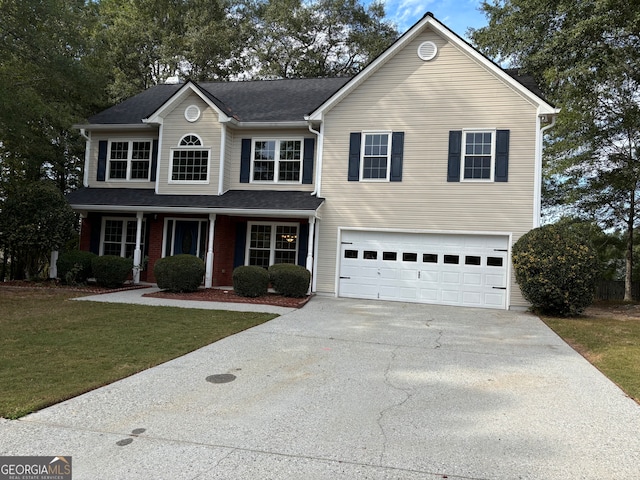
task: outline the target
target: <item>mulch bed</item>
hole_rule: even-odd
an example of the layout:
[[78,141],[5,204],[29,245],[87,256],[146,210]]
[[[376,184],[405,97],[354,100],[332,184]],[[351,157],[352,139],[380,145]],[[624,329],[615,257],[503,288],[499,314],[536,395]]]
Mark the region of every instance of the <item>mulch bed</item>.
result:
[[199,289],[198,291],[189,293],[172,293],[165,291],[145,294],[142,296],[150,297],[182,300],[203,301],[226,302],[237,303],[264,304],[292,308],[301,308],[310,300],[310,296],[302,298],[291,298],[273,293],[268,293],[267,295],[255,298],[239,296],[231,290],[226,290],[215,288],[208,289]]

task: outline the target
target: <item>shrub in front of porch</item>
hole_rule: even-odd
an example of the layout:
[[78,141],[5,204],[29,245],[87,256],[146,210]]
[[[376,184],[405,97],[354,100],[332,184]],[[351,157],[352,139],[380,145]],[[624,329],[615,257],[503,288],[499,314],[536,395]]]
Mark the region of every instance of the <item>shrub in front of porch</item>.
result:
[[122,286],[132,272],[133,264],[132,260],[117,256],[109,255],[95,257],[92,261],[92,273],[99,285],[109,288],[116,288]]
[[248,297],[258,297],[267,294],[269,282],[269,275],[266,269],[256,266],[241,266],[234,269],[232,276],[234,290],[237,295]]
[[62,282],[71,285],[84,284],[92,275],[92,261],[98,255],[87,251],[71,250],[60,254],[56,262],[58,275]]
[[307,295],[311,278],[311,273],[305,268],[301,266],[292,264],[273,264],[268,270],[271,284],[276,292],[286,297],[301,298]]
[[157,284],[160,289],[167,290],[171,292],[192,292],[197,291],[202,282],[205,271],[205,265],[202,259],[193,255],[185,254],[180,254],[174,256],[166,257],[159,259],[154,266],[154,274]]

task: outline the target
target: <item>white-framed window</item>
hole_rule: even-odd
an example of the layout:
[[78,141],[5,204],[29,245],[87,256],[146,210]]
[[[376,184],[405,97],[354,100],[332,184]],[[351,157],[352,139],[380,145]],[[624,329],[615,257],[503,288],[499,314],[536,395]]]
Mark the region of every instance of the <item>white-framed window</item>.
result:
[[391,162],[391,132],[363,132],[361,149],[360,174],[360,179],[370,181],[389,181]]
[[271,265],[281,263],[286,263],[295,264],[297,260],[299,232],[299,224],[295,223],[279,223],[257,222],[249,222],[247,230],[247,249],[245,257],[245,264],[259,266],[267,268]]
[[[133,258],[136,244],[137,218],[109,217],[103,217],[102,222],[100,250],[100,255],[111,255],[120,256],[126,258]],[[145,220],[143,219],[142,227],[141,246],[141,250],[144,251],[145,233]]]
[[302,165],[304,144],[303,139],[262,139],[258,138],[252,140],[251,163],[251,182],[286,183],[301,183],[302,179]]
[[152,149],[152,140],[110,140],[108,148],[108,155],[107,176],[108,180],[149,181],[150,177],[150,173]]
[[495,158],[495,130],[464,130],[462,142],[462,158],[461,181],[493,181]]
[[182,137],[177,148],[171,148],[170,183],[208,183],[209,179],[209,168],[210,148],[203,148],[203,143],[200,137],[194,134],[188,134]]

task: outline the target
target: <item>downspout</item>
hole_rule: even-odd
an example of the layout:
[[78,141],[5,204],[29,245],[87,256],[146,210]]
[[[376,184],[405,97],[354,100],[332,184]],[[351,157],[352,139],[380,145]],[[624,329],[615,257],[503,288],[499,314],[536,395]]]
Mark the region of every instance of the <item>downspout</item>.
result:
[[549,129],[556,125],[557,114],[553,114],[551,117],[551,122],[550,124],[540,128],[541,116],[537,117],[536,121],[538,133],[538,137],[536,143],[536,159],[534,181],[534,197],[533,228],[540,227],[541,209],[542,181],[542,157],[543,151],[544,133]]
[[226,124],[222,123],[221,126],[220,152],[219,159],[219,174],[218,191],[218,195],[223,195],[224,191],[224,185],[225,163],[226,137],[227,129]]
[[85,129],[81,127],[80,132],[81,136],[86,140],[85,153],[84,169],[83,176],[83,186],[88,188],[89,172],[89,165],[91,145],[91,138],[86,133]]
[[323,155],[323,143],[324,137],[323,135],[324,125],[322,122],[320,126],[320,131],[314,130],[312,124],[309,122],[308,127],[309,131],[317,136],[318,140],[317,144],[318,144],[316,155],[317,160],[316,165],[315,186],[313,192],[311,192],[312,197],[314,195],[320,196],[321,184],[322,161]]

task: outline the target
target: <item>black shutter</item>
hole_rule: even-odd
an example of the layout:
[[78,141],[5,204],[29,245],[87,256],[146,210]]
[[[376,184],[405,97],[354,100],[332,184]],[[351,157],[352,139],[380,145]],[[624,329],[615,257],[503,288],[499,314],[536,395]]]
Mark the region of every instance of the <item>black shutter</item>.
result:
[[98,154],[97,177],[97,181],[105,181],[106,175],[107,154],[107,150],[108,142],[105,140],[101,140],[99,143]]
[[462,131],[450,131],[449,134],[448,168],[447,179],[448,182],[460,182],[461,149],[462,145]]
[[238,223],[236,227],[236,238],[234,252],[234,268],[244,265],[245,261],[246,238],[247,234],[247,222]]
[[297,264],[301,266],[306,267],[306,259],[308,252],[309,228],[309,223],[299,224],[298,247],[298,260]]
[[496,154],[495,163],[494,182],[507,182],[508,180],[509,143],[510,131],[508,130],[497,130],[496,135]]
[[158,140],[153,140],[152,149],[151,165],[150,180],[152,181],[156,181],[156,177],[158,160]]
[[404,132],[392,132],[391,162],[390,181],[402,181],[403,158],[404,138]]
[[315,142],[315,138],[304,138],[304,152],[302,174],[302,184],[311,184],[313,181],[314,152]]
[[360,171],[360,159],[361,137],[361,132],[355,132],[350,134],[349,158],[348,161],[348,181],[359,181]]
[[241,183],[249,183],[250,179],[251,161],[251,139],[241,139],[241,157],[240,180]]

